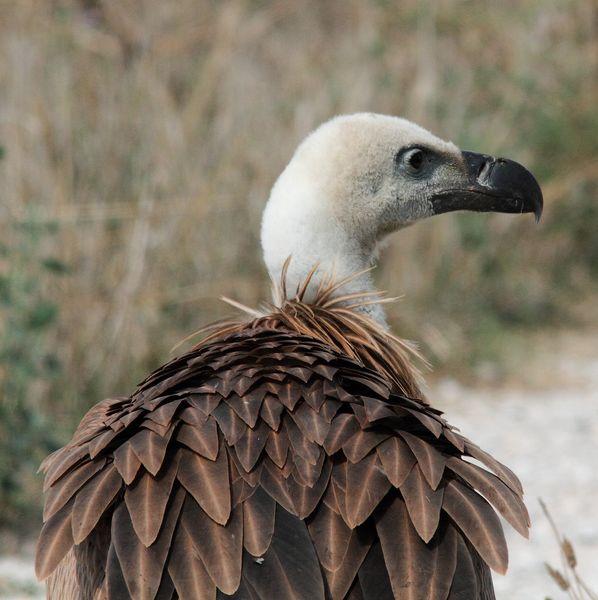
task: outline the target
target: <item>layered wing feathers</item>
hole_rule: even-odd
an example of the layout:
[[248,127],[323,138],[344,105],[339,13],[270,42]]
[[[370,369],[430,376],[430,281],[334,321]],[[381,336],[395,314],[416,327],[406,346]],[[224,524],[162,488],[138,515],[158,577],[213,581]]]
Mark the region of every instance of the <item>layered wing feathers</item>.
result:
[[[132,598],[214,598],[223,594],[247,598],[436,598],[475,598],[476,579],[471,573],[477,555],[497,572],[506,570],[507,556],[501,526],[489,502],[519,531],[525,534],[530,521],[522,501],[521,486],[513,473],[450,428],[437,410],[401,394],[389,379],[320,341],[285,329],[264,327],[245,330],[204,345],[154,372],[129,399],[106,400],[86,417],[70,445],[50,457],[44,465],[47,489],[46,520],[38,546],[36,566],[38,577],[47,578],[73,546],[90,539],[103,516],[112,526],[102,585],[107,598],[122,598],[124,588]],[[483,463],[490,471],[468,462],[469,455]]]

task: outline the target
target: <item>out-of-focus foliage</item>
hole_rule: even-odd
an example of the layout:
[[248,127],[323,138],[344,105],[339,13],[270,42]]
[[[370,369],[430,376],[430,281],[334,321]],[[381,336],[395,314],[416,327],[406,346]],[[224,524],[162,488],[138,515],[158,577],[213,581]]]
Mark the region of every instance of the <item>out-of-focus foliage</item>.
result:
[[0,407],[0,504],[3,508],[0,523],[13,521],[18,516],[24,517],[37,516],[30,511],[37,504],[30,501],[39,496],[39,483],[36,472],[40,459],[54,447],[61,437],[56,434],[57,428],[47,417],[46,393],[60,373],[60,365],[53,350],[38,342],[55,322],[58,315],[58,307],[54,301],[44,298],[41,282],[46,272],[59,273],[62,267],[60,262],[51,258],[40,258],[37,249],[39,236],[50,235],[52,230],[45,227],[27,227],[23,225],[11,236],[10,245],[0,242],[0,256],[8,268],[0,274],[0,306],[7,319],[3,322],[0,350],[2,385],[2,400]]
[[494,364],[511,349],[511,332],[557,322],[583,323],[592,309],[598,271],[597,139],[596,85],[598,46],[595,5],[591,0],[469,1],[298,0],[293,2],[178,0],[5,1],[0,2],[0,360],[0,525],[23,527],[39,503],[39,483],[33,471],[43,453],[65,440],[85,409],[106,395],[128,392],[147,370],[167,359],[169,347],[206,322],[228,311],[217,299],[223,293],[250,305],[267,296],[267,283],[260,257],[258,233],[261,212],[270,187],[297,144],[310,129],[334,114],[362,110],[404,115],[469,149],[507,155],[534,168],[546,191],[545,221],[537,228],[531,218],[476,215],[444,215],[394,236],[377,277],[383,287],[406,297],[390,312],[396,331],[419,340],[438,366],[461,372],[475,364]]

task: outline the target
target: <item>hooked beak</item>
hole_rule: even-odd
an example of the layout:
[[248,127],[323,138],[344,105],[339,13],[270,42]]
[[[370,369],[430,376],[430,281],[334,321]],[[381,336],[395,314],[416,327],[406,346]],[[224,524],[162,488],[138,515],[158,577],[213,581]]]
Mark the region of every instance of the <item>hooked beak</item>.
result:
[[525,168],[517,162],[507,159],[469,152],[462,152],[467,172],[463,186],[436,192],[431,200],[433,213],[439,214],[451,211],[464,210],[483,212],[526,213],[533,212],[538,223],[543,211],[543,198],[541,190],[534,176]]

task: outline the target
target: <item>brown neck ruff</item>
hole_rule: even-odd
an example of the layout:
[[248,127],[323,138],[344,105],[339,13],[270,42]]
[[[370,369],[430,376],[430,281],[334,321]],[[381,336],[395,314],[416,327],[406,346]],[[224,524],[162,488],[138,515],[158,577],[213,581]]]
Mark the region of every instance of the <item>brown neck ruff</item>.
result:
[[307,302],[307,291],[318,266],[313,268],[294,294],[289,295],[286,284],[287,262],[283,271],[280,284],[273,283],[274,303],[268,303],[256,310],[226,298],[222,299],[243,312],[239,317],[222,320],[207,326],[196,332],[206,336],[193,348],[198,348],[209,342],[229,335],[256,328],[286,329],[318,340],[347,355],[366,367],[375,370],[397,386],[399,393],[426,403],[421,387],[422,377],[413,360],[426,364],[425,360],[419,353],[414,343],[400,338],[392,334],[361,309],[374,304],[383,304],[397,300],[387,297],[385,292],[367,291],[341,295],[337,295],[341,288],[363,272],[357,273],[340,281],[330,277],[321,282]]

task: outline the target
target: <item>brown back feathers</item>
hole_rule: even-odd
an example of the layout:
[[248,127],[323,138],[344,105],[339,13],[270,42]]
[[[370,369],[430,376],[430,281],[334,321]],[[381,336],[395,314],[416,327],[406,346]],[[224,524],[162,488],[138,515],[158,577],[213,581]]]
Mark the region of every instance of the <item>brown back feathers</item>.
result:
[[438,599],[493,598],[487,567],[503,573],[507,566],[507,549],[497,511],[524,536],[529,524],[519,481],[512,472],[452,429],[437,411],[423,402],[404,344],[378,328],[367,316],[348,305],[352,298],[335,299],[322,287],[315,301],[305,304],[301,295],[253,321],[221,324],[196,348],[155,371],[129,398],[106,400],[88,412],[71,443],[47,459],[43,465],[47,498],[36,562],[37,577],[50,579],[57,598],[125,598],[362,599]]

